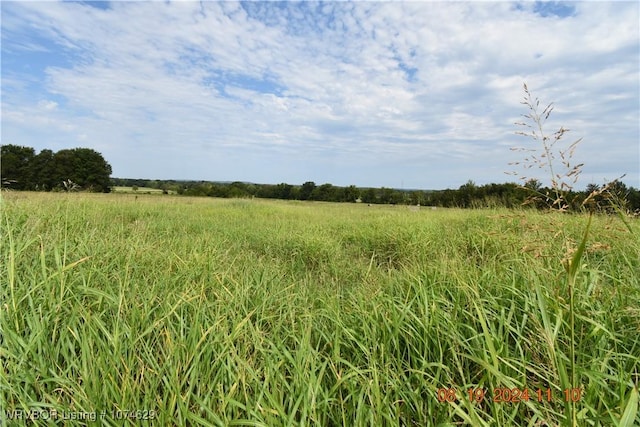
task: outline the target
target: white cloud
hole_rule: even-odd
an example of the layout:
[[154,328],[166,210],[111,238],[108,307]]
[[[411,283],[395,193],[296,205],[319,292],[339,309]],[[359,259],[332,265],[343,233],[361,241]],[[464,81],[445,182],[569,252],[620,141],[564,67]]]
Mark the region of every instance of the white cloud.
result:
[[[501,182],[511,154],[505,147],[519,144],[512,123],[525,111],[520,104],[523,80],[546,102],[557,101],[553,125],[561,122],[585,137],[583,156],[588,167],[606,163],[609,175],[630,174],[629,184],[638,186],[638,37],[638,3],[575,3],[575,11],[567,17],[537,15],[532,4],[499,2],[326,3],[114,2],[107,11],[78,3],[14,3],[3,5],[3,58],[38,51],[37,46],[55,47],[69,62],[52,64],[31,54],[33,73],[21,77],[19,68],[3,67],[3,132],[25,145],[52,148],[48,142],[27,140],[44,135],[61,142],[68,135],[99,148],[111,162],[116,176],[302,182],[311,179],[338,184],[398,186],[396,173],[407,174],[406,186],[428,188],[460,185],[470,179],[480,182]],[[369,169],[370,165],[393,162],[383,174]],[[138,153],[143,163],[131,162],[132,153]]]
[[46,100],[41,100],[38,104],[39,107],[47,111],[52,111],[56,109],[58,105],[58,103],[54,101]]

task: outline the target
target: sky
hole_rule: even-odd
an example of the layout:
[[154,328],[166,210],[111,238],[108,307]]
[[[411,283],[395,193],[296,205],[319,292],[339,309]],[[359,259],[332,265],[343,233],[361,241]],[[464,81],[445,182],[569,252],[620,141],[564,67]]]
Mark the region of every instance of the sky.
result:
[[[542,150],[541,142],[516,134],[528,108],[522,104],[524,82],[540,103],[540,112],[552,101],[555,108],[542,129],[549,137],[562,126],[570,130],[554,148],[555,153],[582,137],[569,164],[584,164],[576,189],[626,176],[621,181],[640,189],[640,3],[636,1],[584,2],[481,1],[363,2],[311,2],[121,1],[105,2],[1,1],[1,143],[29,146],[37,151],[84,147],[99,151],[112,166],[114,177],[302,184],[307,181],[345,186],[433,189],[457,188],[472,179],[478,185],[534,178],[549,186],[550,176],[547,168],[523,168],[526,152],[511,149]],[[554,160],[555,173],[564,173],[560,157]]]

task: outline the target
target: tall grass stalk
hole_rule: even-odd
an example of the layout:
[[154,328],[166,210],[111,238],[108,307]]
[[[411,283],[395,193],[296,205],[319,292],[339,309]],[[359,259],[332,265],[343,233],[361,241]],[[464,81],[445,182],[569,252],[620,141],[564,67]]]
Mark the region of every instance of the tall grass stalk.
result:
[[[516,147],[511,150],[527,154],[524,158],[511,164],[528,170],[534,167],[546,171],[550,180],[552,194],[544,193],[534,187],[525,185],[526,188],[534,193],[534,198],[544,201],[550,208],[564,211],[569,208],[570,202],[567,198],[568,192],[572,190],[580,177],[584,164],[571,163],[576,150],[582,141],[582,137],[564,146],[564,137],[570,131],[562,126],[550,136],[544,127],[554,109],[553,103],[549,104],[539,113],[540,101],[537,97],[535,99],[525,83],[523,87],[525,95],[521,102],[529,111],[521,116],[526,120],[515,124],[524,130],[515,133],[533,140],[538,146],[533,148],[523,147]],[[534,178],[528,177],[526,171],[523,175],[515,171],[510,174],[518,176],[524,182],[531,182]],[[560,162],[562,172],[559,172],[557,162]]]
[[[527,107],[529,113],[522,115],[526,121],[515,123],[525,130],[516,133],[531,139],[540,146],[536,149],[517,148],[513,150],[530,153],[521,161],[512,163],[512,165],[521,165],[526,169],[536,166],[540,169],[545,169],[549,174],[553,197],[538,190],[536,185],[527,185],[535,181],[525,175],[519,177],[527,183],[526,188],[532,191],[534,199],[544,201],[551,210],[563,212],[569,208],[571,201],[567,200],[567,196],[577,181],[582,171],[583,164],[570,164],[576,149],[582,140],[582,138],[576,140],[565,147],[561,147],[562,139],[569,130],[562,127],[551,136],[547,134],[544,126],[554,108],[553,103],[549,104],[539,113],[540,100],[533,97],[526,84],[524,84],[524,99],[521,103]],[[569,376],[566,375],[562,354],[557,352],[553,340],[549,340],[549,347],[564,389],[573,389],[578,386],[578,367],[576,351],[576,309],[575,298],[578,273],[583,261],[592,224],[593,211],[589,216],[580,241],[575,249],[568,243],[568,251],[564,258],[566,274],[566,290],[569,301],[568,308],[570,337],[569,344]],[[582,203],[583,210],[594,200],[603,194],[608,194],[609,205],[614,208],[629,232],[633,235],[634,231],[621,207],[621,201],[608,191],[615,181],[594,190]],[[572,427],[578,425],[578,413],[575,401],[571,400],[565,404],[566,419],[570,419]],[[536,287],[547,336],[551,330],[543,298],[539,287]],[[566,243],[570,241],[561,226],[558,233]],[[564,169],[564,173],[557,173],[555,167],[558,159]],[[635,387],[631,393],[630,403],[634,395]],[[561,320],[563,315],[559,314],[557,318]],[[539,149],[543,154],[537,155]]]
[[[569,327],[571,332],[570,349],[570,370],[571,376],[569,385],[571,389],[578,384],[577,379],[577,372],[575,348],[576,339],[575,334],[575,315],[576,311],[575,302],[575,296],[576,278],[586,247],[592,220],[592,215],[590,215],[584,231],[584,234],[572,258],[567,266],[567,285],[569,296],[569,307],[570,323]],[[570,401],[572,425],[578,425],[576,406],[576,402]]]

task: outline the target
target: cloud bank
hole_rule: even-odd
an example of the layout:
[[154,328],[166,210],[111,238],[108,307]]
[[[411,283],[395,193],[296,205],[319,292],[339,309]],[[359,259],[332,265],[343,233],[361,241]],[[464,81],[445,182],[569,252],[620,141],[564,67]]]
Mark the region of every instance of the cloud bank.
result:
[[[531,144],[515,134],[515,123],[527,110],[521,105],[523,81],[545,103],[556,102],[548,129],[553,132],[561,125],[572,130],[567,138],[584,138],[574,160],[585,163],[581,186],[626,174],[625,182],[640,188],[640,65],[639,8],[638,2],[495,2],[350,2],[136,2],[2,2],[2,142],[56,150],[81,146],[99,150],[112,165],[114,176],[159,179],[239,180],[265,183],[317,181],[343,185],[431,188],[457,187],[471,179],[480,184],[515,179],[504,174],[516,158],[509,147]],[[549,182],[543,171],[529,171],[530,176]]]

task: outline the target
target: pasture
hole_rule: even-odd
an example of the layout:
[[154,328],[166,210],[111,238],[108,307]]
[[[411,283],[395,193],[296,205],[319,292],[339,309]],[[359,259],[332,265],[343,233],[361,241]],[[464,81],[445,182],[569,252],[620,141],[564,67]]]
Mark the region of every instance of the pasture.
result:
[[[116,186],[111,188],[112,193],[131,194],[148,194],[161,195],[163,194],[163,190],[155,188],[147,187],[132,187],[120,186]],[[169,194],[174,194],[176,193],[170,190]]]
[[[413,210],[398,206],[150,196],[126,194],[59,194],[4,192],[1,200],[0,334],[0,425],[30,415],[35,425],[138,425],[221,426],[336,425],[473,426],[639,425],[637,387],[640,380],[640,222],[594,215],[581,258],[577,257],[589,217],[522,210]],[[574,281],[568,279],[571,261],[577,259]]]

